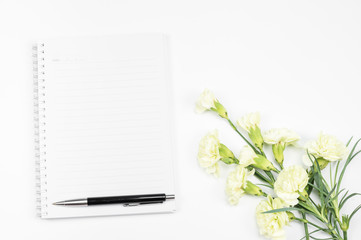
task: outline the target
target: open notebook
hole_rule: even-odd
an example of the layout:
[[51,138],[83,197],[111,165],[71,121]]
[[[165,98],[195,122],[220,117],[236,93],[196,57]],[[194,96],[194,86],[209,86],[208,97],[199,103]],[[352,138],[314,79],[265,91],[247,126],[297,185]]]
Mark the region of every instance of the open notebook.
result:
[[172,112],[168,63],[167,37],[161,34],[138,34],[113,37],[62,38],[41,41],[34,48],[35,103],[37,176],[38,211],[41,218],[57,218],[163,212],[171,212],[175,210],[175,201],[167,201],[162,204],[151,204],[132,207],[125,207],[119,204],[83,207],[73,207],[55,206],[51,203],[64,200],[91,197],[162,193],[174,194],[172,119]]

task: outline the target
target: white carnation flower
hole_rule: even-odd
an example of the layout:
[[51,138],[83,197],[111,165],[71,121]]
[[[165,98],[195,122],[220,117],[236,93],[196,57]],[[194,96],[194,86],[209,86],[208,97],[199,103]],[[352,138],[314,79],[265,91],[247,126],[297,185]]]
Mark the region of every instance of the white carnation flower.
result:
[[277,144],[279,143],[288,145],[293,144],[300,139],[299,135],[295,132],[291,130],[284,128],[275,128],[273,129],[272,129],[263,133],[262,135],[263,135],[264,142],[265,142],[269,144]]
[[[341,160],[346,157],[347,153],[348,155],[348,150],[345,144],[343,143],[335,137],[330,135],[324,134],[321,132],[316,140],[311,141],[307,143],[305,147],[306,147],[307,151],[317,159],[317,158],[321,158],[328,161],[337,161]],[[306,154],[303,158],[304,162],[307,166],[311,166],[312,164],[311,160],[309,158]]]
[[238,204],[240,197],[242,197],[245,193],[245,189],[247,186],[247,179],[248,177],[253,175],[254,173],[254,169],[251,171],[249,171],[245,168],[241,166],[237,166],[237,168],[228,175],[226,188],[226,192],[230,204],[234,205]]
[[285,232],[283,227],[289,223],[289,218],[286,212],[268,213],[262,213],[264,212],[285,207],[284,202],[279,198],[274,199],[269,195],[266,200],[261,201],[258,205],[256,209],[256,217],[258,226],[260,230],[260,234],[270,239],[277,240],[281,240],[285,239]]
[[287,205],[292,206],[298,204],[298,198],[304,190],[308,183],[308,175],[305,169],[300,166],[295,166],[287,167],[281,171],[274,185],[274,190],[278,197],[282,199]]
[[198,160],[201,167],[206,169],[207,173],[213,174],[217,176],[219,174],[219,170],[218,161],[219,161],[221,157],[219,153],[220,142],[218,138],[218,134],[217,130],[213,130],[215,131],[209,133],[201,139],[199,146],[198,156]]
[[238,125],[248,132],[250,132],[251,129],[256,129],[254,128],[259,127],[260,121],[260,115],[257,111],[256,113],[250,113],[244,116],[240,119],[237,121]]
[[214,95],[210,90],[206,89],[205,89],[200,96],[196,104],[196,111],[197,113],[201,113],[212,108],[215,108],[215,103],[216,99]]

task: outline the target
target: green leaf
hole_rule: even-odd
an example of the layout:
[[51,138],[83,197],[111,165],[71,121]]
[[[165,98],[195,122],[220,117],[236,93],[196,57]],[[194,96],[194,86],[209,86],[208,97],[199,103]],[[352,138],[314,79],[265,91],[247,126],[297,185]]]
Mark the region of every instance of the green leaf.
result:
[[361,140],[361,137],[354,145],[349,155],[343,168],[341,173],[340,174],[337,184],[337,191],[338,193],[344,174],[346,169],[348,165],[354,157],[356,157],[361,151],[359,151],[355,154],[353,154],[358,144]]
[[[317,229],[309,233],[309,237],[313,234],[318,232],[323,230],[321,229]],[[301,240],[306,239],[307,236],[305,236],[300,239]]]
[[325,204],[326,205],[322,206],[322,208],[321,212],[326,214],[326,213],[332,202],[330,200],[332,194],[335,190],[336,188],[336,184],[330,192],[329,192],[325,198]]
[[321,189],[315,185],[311,183],[308,183],[308,185],[315,189],[320,193],[318,194],[323,194],[325,197],[327,195],[327,191],[325,191]]
[[343,201],[346,196],[347,198],[347,195],[349,191],[349,190],[342,196],[344,197],[342,197],[340,202],[342,202]]
[[300,208],[292,207],[289,207],[285,208],[281,208],[268,211],[264,212],[263,213],[263,214],[272,213],[283,212],[287,211],[291,211],[296,210],[296,211],[305,212],[305,210]]
[[262,174],[256,169],[255,170],[255,174],[254,176],[261,180],[262,181],[263,181],[271,185],[272,187],[273,185],[272,181]]
[[339,207],[340,210],[344,205],[346,202],[346,201],[355,196],[360,196],[361,194],[359,193],[353,193],[346,197],[346,195],[344,196],[340,202]]
[[[325,203],[325,195],[327,195],[328,194],[322,180],[321,170],[319,164],[317,160],[316,159],[313,163],[314,165],[314,169],[316,169],[314,176],[315,182],[319,192],[319,196],[321,201],[321,208],[324,209]],[[324,194],[325,193],[327,194]]]
[[[309,175],[308,185],[307,184],[306,188],[308,195],[310,195],[313,189],[312,184],[313,186],[314,180],[314,172],[311,168],[311,172],[310,170]],[[309,184],[311,186],[308,186]]]
[[333,201],[338,199],[338,196],[346,189],[341,189],[335,196],[330,199],[330,201]]
[[330,202],[330,199],[332,194],[335,190],[336,188],[336,184],[327,195],[325,199],[327,204],[327,202]]
[[337,237],[323,238],[318,238],[310,236],[310,238],[317,240],[337,240],[338,238]]
[[307,154],[312,163],[314,164],[314,163],[316,159],[313,155],[310,154],[308,150],[307,149]]
[[351,142],[353,138],[353,135],[349,140],[346,145],[347,148],[348,146]]
[[351,214],[349,217],[349,222],[353,216],[361,209],[361,203]]
[[349,164],[360,152],[361,154],[361,150],[360,150],[357,152],[352,156],[347,164]]
[[255,184],[258,186],[262,186],[273,189],[274,188],[270,185],[266,184]]
[[301,201],[295,206],[299,206],[297,205],[301,206],[303,208],[302,210],[309,214],[313,215],[314,216],[320,220],[322,221],[322,218],[321,220],[320,215],[318,211],[316,206],[314,207]]

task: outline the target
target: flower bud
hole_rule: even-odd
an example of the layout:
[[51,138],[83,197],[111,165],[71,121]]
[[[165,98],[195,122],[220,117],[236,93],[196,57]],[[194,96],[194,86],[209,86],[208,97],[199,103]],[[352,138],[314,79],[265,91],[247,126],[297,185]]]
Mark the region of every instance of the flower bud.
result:
[[[294,220],[295,219],[295,215],[291,212],[288,211],[286,212],[290,221]],[[306,219],[306,221],[307,221],[307,220]]]
[[219,153],[221,157],[221,159],[220,160],[227,164],[239,163],[238,159],[234,156],[233,152],[223,144],[220,144],[219,147]]
[[222,104],[220,104],[218,100],[216,100],[214,101],[214,105],[215,107],[211,109],[216,112],[217,112],[219,116],[223,118],[228,119],[228,115],[226,110]]
[[258,149],[263,150],[263,143],[264,141],[261,132],[260,128],[257,126],[256,126],[249,129],[249,136],[252,141]]
[[343,231],[347,231],[349,227],[349,217],[347,215],[343,215],[342,218],[342,223],[340,225],[341,230]]
[[244,190],[247,194],[252,195],[258,196],[262,196],[263,194],[262,189],[257,186],[249,181],[247,181]]
[[228,158],[235,158],[234,154],[233,153],[229,148],[224,145],[225,144],[220,143],[219,148],[219,153],[221,157]]
[[[317,158],[316,161],[317,161],[320,168],[322,171],[328,164],[330,162],[322,158]],[[317,167],[317,163],[313,163],[316,165]]]
[[305,188],[302,192],[299,192],[299,196],[300,194],[299,198],[300,200],[305,201],[306,201],[309,195],[308,194]]
[[260,123],[260,114],[258,113],[249,113],[237,121],[237,124],[245,130],[247,131],[249,136],[252,141],[256,146],[258,148],[262,151],[263,151],[263,143],[264,141],[259,127]]
[[251,165],[253,166],[260,169],[267,171],[276,170],[276,169],[273,165],[267,158],[262,155],[257,154],[257,158],[256,156],[253,160],[255,162]]
[[272,145],[272,148],[275,159],[282,167],[284,159],[284,154],[285,144],[283,143],[279,143]]

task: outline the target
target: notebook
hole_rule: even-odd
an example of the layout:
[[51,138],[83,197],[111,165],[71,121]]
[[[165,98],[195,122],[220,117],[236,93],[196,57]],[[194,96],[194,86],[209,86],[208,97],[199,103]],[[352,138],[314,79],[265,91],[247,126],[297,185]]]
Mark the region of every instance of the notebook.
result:
[[167,201],[162,204],[151,204],[129,207],[118,204],[82,207],[73,207],[55,206],[51,203],[64,200],[93,197],[162,193],[174,195],[173,143],[171,91],[168,62],[168,38],[162,34],[135,34],[109,37],[89,37],[52,39],[41,41],[34,46],[35,128],[38,215],[42,218],[58,218],[169,212],[175,211],[175,201]]

